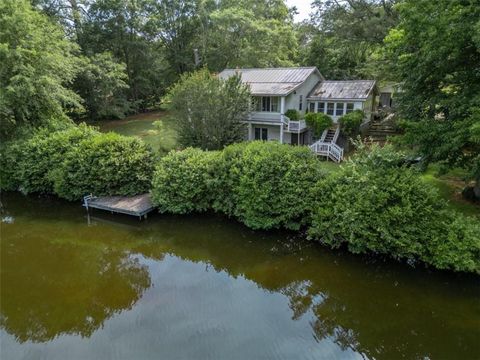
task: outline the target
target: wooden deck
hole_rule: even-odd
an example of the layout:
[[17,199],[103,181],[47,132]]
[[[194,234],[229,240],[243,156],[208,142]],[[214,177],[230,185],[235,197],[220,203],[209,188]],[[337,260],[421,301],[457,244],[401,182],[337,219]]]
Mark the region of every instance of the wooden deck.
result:
[[97,197],[90,195],[84,197],[84,202],[83,206],[87,208],[87,209],[92,208],[130,215],[146,218],[148,213],[154,210],[155,206],[152,204],[150,194],[146,193],[141,195],[131,196],[115,196]]

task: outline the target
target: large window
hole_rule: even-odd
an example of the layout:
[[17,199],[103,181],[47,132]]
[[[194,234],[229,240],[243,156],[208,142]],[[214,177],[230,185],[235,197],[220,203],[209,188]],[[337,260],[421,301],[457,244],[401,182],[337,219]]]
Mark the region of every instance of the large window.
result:
[[268,140],[268,129],[266,128],[255,128],[255,140]]
[[335,115],[338,116],[342,116],[344,113],[344,103],[336,103],[336,108]]
[[311,102],[310,104],[309,102],[309,112],[315,112],[315,103]]
[[256,111],[259,112],[277,112],[279,111],[279,107],[278,103],[279,98],[277,97],[259,97],[257,102],[256,100]]
[[327,103],[327,114],[330,115],[334,115],[334,111],[335,103]]
[[353,112],[354,110],[354,103],[347,103],[346,112],[347,114]]
[[317,105],[318,103],[318,108],[317,112],[321,113],[325,113],[325,103],[323,102],[318,102]]

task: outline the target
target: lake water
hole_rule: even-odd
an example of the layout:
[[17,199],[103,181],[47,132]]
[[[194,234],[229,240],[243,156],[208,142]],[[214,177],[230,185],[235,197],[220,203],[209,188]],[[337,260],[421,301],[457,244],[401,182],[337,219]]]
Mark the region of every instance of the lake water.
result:
[[317,244],[301,241],[294,234],[254,232],[233,221],[216,215],[178,216],[150,215],[146,221],[94,211],[88,216],[79,203],[69,203],[53,198],[25,197],[19,194],[2,194],[1,255],[0,341],[1,359],[480,359],[480,284],[477,276],[446,273],[353,255],[340,251],[332,251]]

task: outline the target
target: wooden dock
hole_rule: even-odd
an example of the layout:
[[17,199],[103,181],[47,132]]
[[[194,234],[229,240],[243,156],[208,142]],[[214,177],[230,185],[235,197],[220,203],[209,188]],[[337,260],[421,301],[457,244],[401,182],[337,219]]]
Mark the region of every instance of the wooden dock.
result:
[[87,210],[93,208],[103,210],[130,215],[137,216],[141,219],[142,217],[146,218],[148,213],[155,209],[155,206],[152,204],[150,194],[146,193],[141,195],[131,196],[112,196],[98,197],[91,195],[85,196],[83,205]]

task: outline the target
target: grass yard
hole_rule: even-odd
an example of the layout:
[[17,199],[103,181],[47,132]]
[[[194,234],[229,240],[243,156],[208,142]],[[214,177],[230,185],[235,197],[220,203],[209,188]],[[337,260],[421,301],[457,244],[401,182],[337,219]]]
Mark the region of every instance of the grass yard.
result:
[[480,206],[467,201],[462,198],[461,190],[465,187],[465,183],[462,179],[464,173],[460,170],[453,170],[443,175],[438,175],[439,167],[433,163],[421,176],[424,181],[437,189],[441,197],[448,201],[451,208],[463,213],[463,214],[467,215],[480,217]]
[[165,111],[156,111],[147,113],[133,115],[121,120],[115,120],[99,121],[91,124],[99,127],[102,132],[112,131],[124,135],[131,136],[135,136],[141,139],[151,146],[156,153],[163,154],[176,147],[176,132],[171,120]]

